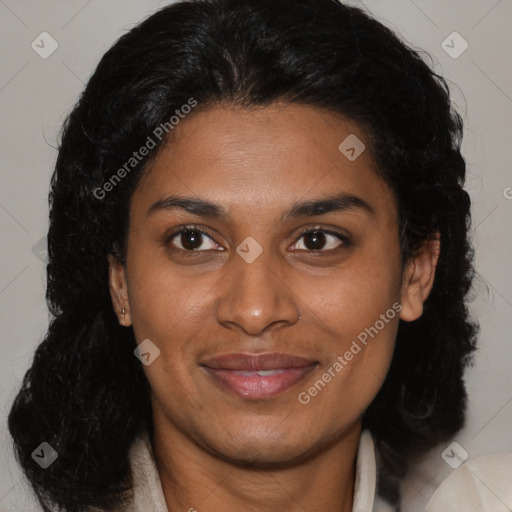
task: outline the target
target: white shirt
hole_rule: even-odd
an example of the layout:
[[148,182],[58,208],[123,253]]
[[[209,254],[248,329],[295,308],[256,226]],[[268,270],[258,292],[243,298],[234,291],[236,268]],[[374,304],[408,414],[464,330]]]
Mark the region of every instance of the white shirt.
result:
[[[133,478],[134,491],[133,502],[123,508],[121,512],[170,512],[166,505],[149,437],[145,436],[137,439],[130,449],[129,457]],[[357,453],[353,512],[394,512],[393,508],[376,495],[377,470],[374,444],[372,436],[369,430],[364,430],[361,434]]]

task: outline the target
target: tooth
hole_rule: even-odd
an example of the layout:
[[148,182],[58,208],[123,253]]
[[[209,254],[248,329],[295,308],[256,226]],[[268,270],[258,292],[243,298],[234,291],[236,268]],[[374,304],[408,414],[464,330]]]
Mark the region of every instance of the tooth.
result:
[[282,372],[284,370],[279,369],[275,369],[273,370],[263,370],[256,372],[261,376],[269,376],[278,374]]
[[274,369],[270,370],[250,371],[235,371],[234,373],[238,375],[245,376],[253,376],[257,375],[262,376],[270,376],[275,375],[281,373],[286,370],[280,369]]

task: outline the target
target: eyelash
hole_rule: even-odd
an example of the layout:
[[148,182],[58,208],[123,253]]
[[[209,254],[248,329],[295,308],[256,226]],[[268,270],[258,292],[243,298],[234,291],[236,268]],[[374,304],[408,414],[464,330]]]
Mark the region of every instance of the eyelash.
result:
[[[327,253],[327,255],[331,255],[338,252],[338,251],[351,246],[351,242],[348,237],[335,231],[318,227],[316,227],[303,229],[294,240],[293,245],[294,245],[306,234],[319,232],[336,237],[343,243],[334,249],[324,250],[320,249],[307,251],[316,254]],[[172,246],[171,241],[177,236],[187,232],[194,231],[209,238],[211,240],[217,243],[206,231],[194,225],[188,225],[182,227],[165,238],[163,245],[169,248],[173,251],[184,253],[188,256],[200,255],[206,251],[202,250],[185,250]],[[299,251],[304,252],[304,249]]]

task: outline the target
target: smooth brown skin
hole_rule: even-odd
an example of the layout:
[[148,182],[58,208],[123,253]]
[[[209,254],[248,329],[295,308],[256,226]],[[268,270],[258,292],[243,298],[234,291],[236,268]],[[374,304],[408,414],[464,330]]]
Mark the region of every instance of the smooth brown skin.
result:
[[[267,108],[244,110],[226,105],[192,113],[173,130],[171,142],[158,156],[132,197],[126,267],[110,257],[110,287],[114,306],[121,324],[133,327],[138,344],[148,337],[161,349],[161,356],[144,369],[151,385],[155,429],[154,448],[168,510],[209,512],[254,511],[263,512],[352,511],[355,465],[363,413],[380,389],[389,368],[400,318],[408,322],[422,316],[423,304],[432,287],[439,250],[439,241],[427,243],[401,274],[397,213],[391,190],[373,171],[368,138],[358,125],[324,110],[295,104],[275,104]],[[215,386],[199,363],[212,356],[234,352],[280,352],[317,359],[320,366],[294,387],[270,399],[249,402]],[[299,392],[307,390],[349,347],[358,334],[375,323],[396,301],[401,303],[404,309],[306,406],[297,401]],[[374,207],[375,215],[356,209],[279,222],[281,216],[294,202],[325,197],[341,191],[356,195]],[[179,209],[146,213],[155,202],[172,194],[205,199],[223,206],[230,216],[225,220],[200,217]],[[179,251],[183,238],[177,235],[166,248],[162,241],[180,227],[193,224],[208,232],[200,247],[203,255],[195,258]],[[295,240],[302,228],[319,227],[349,234],[353,245],[346,247],[335,237],[326,234],[326,244],[314,253],[307,249],[305,237]],[[353,163],[338,151],[338,144],[353,132],[366,144],[366,149]],[[250,235],[263,247],[263,253],[250,265],[236,253],[237,246]],[[329,249],[341,246],[339,253],[325,254]]]

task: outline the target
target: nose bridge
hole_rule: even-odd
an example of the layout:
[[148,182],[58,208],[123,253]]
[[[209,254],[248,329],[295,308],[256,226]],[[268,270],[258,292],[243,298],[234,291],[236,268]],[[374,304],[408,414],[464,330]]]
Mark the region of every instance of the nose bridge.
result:
[[230,264],[233,266],[218,301],[217,315],[220,323],[235,323],[246,331],[256,335],[272,323],[280,322],[293,323],[297,320],[299,313],[298,304],[290,286],[280,274],[282,267],[278,262],[279,260],[267,250],[258,250],[250,239],[240,244],[237,249],[237,253]]

